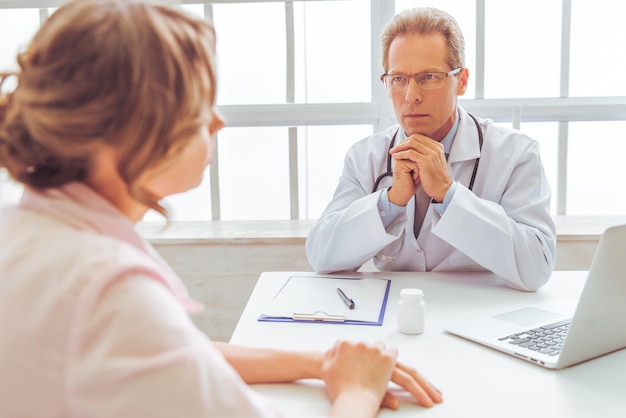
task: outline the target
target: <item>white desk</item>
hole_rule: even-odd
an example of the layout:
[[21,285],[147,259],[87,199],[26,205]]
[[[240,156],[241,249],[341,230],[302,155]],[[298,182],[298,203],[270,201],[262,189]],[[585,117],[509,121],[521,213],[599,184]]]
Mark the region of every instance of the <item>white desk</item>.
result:
[[[258,315],[289,275],[309,273],[272,272],[262,273],[230,341],[234,344],[304,350],[309,349],[326,350],[338,338],[369,341],[381,340],[400,349],[400,361],[415,367],[443,392],[444,402],[429,409],[419,407],[410,398],[403,398],[399,411],[382,410],[379,417],[521,417],[553,418],[626,417],[626,349],[559,371],[549,370],[446,333],[442,325],[456,316],[471,313],[491,313],[495,310],[507,310],[541,302],[552,297],[579,297],[587,272],[555,272],[549,283],[537,292],[529,293],[512,290],[503,286],[495,277],[487,274],[411,273],[354,273],[349,277],[391,277],[392,283],[383,326],[306,323],[257,322]],[[316,381],[302,381],[297,383],[253,386],[255,390],[268,396],[291,418],[326,414],[330,408],[322,384]],[[415,287],[424,290],[426,305],[426,331],[420,335],[405,335],[397,332],[396,315],[400,288]]]

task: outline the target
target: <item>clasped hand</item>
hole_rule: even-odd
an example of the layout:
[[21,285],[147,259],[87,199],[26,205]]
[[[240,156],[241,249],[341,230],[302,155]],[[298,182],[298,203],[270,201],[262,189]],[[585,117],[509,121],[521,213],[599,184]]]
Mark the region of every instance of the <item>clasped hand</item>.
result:
[[426,136],[419,134],[414,134],[401,143],[390,149],[390,153],[395,163],[392,185],[389,190],[389,201],[403,207],[414,195],[421,184],[427,194],[438,202],[442,202],[448,189],[452,185],[452,180],[448,172],[444,149],[442,144]]

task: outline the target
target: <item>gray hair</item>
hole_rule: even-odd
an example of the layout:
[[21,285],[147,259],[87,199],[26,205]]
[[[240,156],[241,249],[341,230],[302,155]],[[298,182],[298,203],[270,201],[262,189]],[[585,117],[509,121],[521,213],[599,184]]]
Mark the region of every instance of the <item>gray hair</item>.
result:
[[382,63],[385,73],[388,69],[388,56],[391,43],[396,38],[404,35],[416,33],[419,34],[434,34],[439,33],[444,37],[448,46],[448,63],[451,69],[464,67],[465,41],[460,27],[455,19],[448,13],[436,8],[428,7],[419,7],[411,9],[405,10],[394,17],[387,25],[384,30],[382,37]]

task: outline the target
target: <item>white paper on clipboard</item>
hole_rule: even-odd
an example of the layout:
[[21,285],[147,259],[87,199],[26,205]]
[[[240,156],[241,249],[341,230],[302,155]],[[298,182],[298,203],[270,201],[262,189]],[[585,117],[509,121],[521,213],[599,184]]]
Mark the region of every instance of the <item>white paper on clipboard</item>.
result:
[[[291,276],[285,283],[261,314],[259,321],[309,321],[357,324],[382,325],[390,283],[390,279],[310,276]],[[354,309],[350,309],[343,301],[336,291],[338,287],[356,303]]]

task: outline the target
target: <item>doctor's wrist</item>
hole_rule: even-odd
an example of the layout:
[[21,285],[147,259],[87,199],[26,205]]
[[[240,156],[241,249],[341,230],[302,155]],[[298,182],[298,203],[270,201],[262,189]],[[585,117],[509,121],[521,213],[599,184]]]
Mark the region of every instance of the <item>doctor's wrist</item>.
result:
[[389,202],[397,206],[406,206],[408,200],[404,200],[397,196],[394,189],[393,190],[391,185],[387,190],[387,197]]
[[446,195],[450,189],[453,183],[451,180],[447,185],[446,185],[437,193],[430,197],[437,203],[443,203]]

